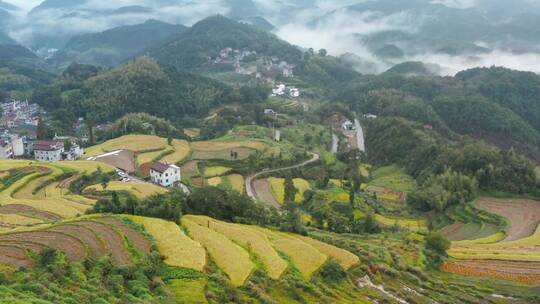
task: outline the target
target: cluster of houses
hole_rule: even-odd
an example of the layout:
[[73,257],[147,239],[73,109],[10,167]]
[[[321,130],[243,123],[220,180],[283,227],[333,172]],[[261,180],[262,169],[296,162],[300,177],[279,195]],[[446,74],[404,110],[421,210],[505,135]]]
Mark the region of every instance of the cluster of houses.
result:
[[277,84],[279,85],[275,85],[275,86],[272,90],[271,96],[273,97],[277,97],[277,96],[281,97],[285,97],[296,98],[300,96],[300,90],[297,88],[292,86],[288,87],[284,84]]
[[234,67],[237,74],[248,75],[273,83],[275,78],[279,76],[287,78],[291,78],[294,77],[294,65],[288,63],[275,56],[260,56],[256,51],[235,49],[228,47],[219,51],[219,55],[215,58],[211,57],[207,58],[209,63],[215,65],[231,65]]
[[6,128],[21,128],[36,127],[39,121],[40,107],[36,104],[32,104],[27,101],[12,100],[8,100],[7,102],[0,104],[2,111],[2,116],[0,120],[0,126]]

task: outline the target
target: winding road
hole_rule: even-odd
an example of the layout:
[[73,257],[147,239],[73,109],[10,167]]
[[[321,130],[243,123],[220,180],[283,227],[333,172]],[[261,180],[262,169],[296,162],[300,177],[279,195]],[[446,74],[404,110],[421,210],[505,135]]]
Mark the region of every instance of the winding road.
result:
[[[264,170],[260,172],[252,174],[246,178],[245,184],[246,192],[248,196],[255,200],[260,200],[255,189],[254,185],[254,181],[260,177],[267,174],[299,168],[310,164],[316,162],[320,159],[320,155],[315,153],[310,152],[312,158],[299,164],[291,166],[280,168],[268,170]],[[279,209],[282,206],[274,200],[273,202],[263,201],[267,204],[274,207]]]

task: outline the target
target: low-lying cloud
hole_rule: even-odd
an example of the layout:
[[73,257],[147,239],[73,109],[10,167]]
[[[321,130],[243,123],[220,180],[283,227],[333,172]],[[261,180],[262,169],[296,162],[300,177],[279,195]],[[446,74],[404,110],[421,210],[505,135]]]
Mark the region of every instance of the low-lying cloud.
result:
[[[411,45],[394,43],[405,51],[403,57],[397,59],[379,58],[363,39],[377,33],[394,31],[413,35],[419,31],[429,16],[419,16],[406,11],[388,15],[376,12],[360,12],[345,8],[368,0],[342,0],[338,1],[316,0],[252,0],[263,16],[276,26],[275,33],[281,38],[304,48],[325,49],[331,54],[337,56],[348,53],[354,53],[363,62],[357,69],[364,73],[381,73],[395,64],[406,61],[418,61],[439,65],[441,74],[452,75],[461,70],[474,67],[496,65],[521,70],[527,70],[540,73],[540,53],[522,52],[518,54],[483,43],[481,44],[490,50],[479,53],[468,53],[460,55],[449,55],[426,49],[416,49]],[[72,15],[70,10],[50,10],[29,16],[25,14],[43,0],[6,0],[23,9],[13,13],[17,16],[9,29],[10,36],[26,46],[34,46],[37,39],[47,35],[68,37],[83,33],[103,31],[117,26],[141,23],[149,19],[156,19],[172,23],[190,25],[210,15],[234,13],[226,0],[210,0],[206,1],[188,0],[90,0]],[[454,8],[461,9],[474,7],[480,0],[432,0],[431,3],[437,3]],[[116,8],[133,5],[152,8],[150,12],[122,14],[107,14]]]

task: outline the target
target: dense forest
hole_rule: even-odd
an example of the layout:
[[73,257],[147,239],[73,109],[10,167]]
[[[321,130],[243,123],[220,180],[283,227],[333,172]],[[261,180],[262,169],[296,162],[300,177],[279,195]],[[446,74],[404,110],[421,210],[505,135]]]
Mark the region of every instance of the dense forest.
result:
[[424,124],[429,124],[436,130],[444,134],[456,133],[469,135],[505,149],[513,147],[518,151],[536,159],[540,157],[538,146],[540,142],[540,130],[537,118],[540,112],[534,98],[540,90],[540,76],[530,73],[492,67],[493,68],[480,68],[463,72],[453,77],[422,76],[410,77],[396,73],[384,74],[380,76],[365,76],[346,83],[335,97],[336,100],[344,101],[352,110],[362,113],[369,113],[385,116],[400,116]]

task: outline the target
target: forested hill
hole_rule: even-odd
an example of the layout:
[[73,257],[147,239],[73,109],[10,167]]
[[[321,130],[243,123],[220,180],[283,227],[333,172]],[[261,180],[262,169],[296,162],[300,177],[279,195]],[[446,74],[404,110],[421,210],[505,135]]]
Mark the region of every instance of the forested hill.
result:
[[302,53],[300,50],[270,33],[262,30],[250,25],[240,23],[219,15],[207,18],[197,23],[168,44],[149,51],[148,55],[155,58],[161,63],[184,69],[192,69],[200,67],[208,61],[208,57],[216,57],[222,49],[229,47],[235,49],[247,49],[263,55],[276,56],[291,63],[296,63],[301,59]]
[[425,124],[431,125],[437,130],[445,134],[455,133],[469,135],[506,149],[513,147],[519,151],[539,160],[540,128],[540,107],[537,97],[540,93],[540,76],[533,73],[520,72],[502,68],[477,68],[463,72],[454,77],[437,77],[433,76],[409,77],[395,73],[390,73],[377,76],[367,76],[348,82],[336,93],[334,98],[345,102],[355,111],[385,116],[399,116]]
[[111,66],[115,66],[125,62],[148,49],[163,44],[186,29],[184,26],[171,24],[155,20],[150,20],[142,24],[118,27],[100,33],[79,35],[71,39],[64,48],[63,48],[48,61],[59,68],[66,67],[73,62],[98,65]]
[[[75,69],[69,68],[70,75],[80,75],[93,76],[86,79],[64,75],[57,80],[54,84],[38,89],[32,98],[49,110],[54,118],[65,123],[67,128],[75,121],[76,117],[86,117],[96,122],[105,122],[117,119],[127,113],[136,112],[144,112],[173,120],[180,118],[188,114],[206,113],[212,107],[231,101],[235,95],[233,89],[222,83],[203,77],[159,65],[155,60],[145,57],[141,57],[123,66],[102,72],[91,66],[78,65]],[[75,71],[83,69],[90,72]]]

